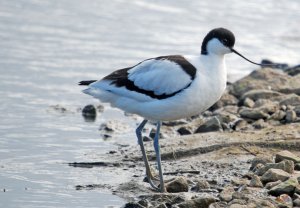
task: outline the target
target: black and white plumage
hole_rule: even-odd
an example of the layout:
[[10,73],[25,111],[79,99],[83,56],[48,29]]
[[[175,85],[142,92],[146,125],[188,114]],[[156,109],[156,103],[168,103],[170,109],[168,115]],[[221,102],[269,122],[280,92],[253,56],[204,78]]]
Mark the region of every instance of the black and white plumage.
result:
[[[152,187],[161,191],[165,191],[160,157],[159,142],[159,130],[161,125],[161,121],[172,120],[189,117],[200,113],[204,111],[216,102],[221,96],[226,88],[227,74],[224,58],[225,54],[233,52],[250,61],[233,49],[235,38],[232,32],[223,28],[216,28],[208,33],[202,42],[201,53],[197,56],[186,56],[180,55],[162,56],[145,60],[139,63],[134,66],[118,70],[98,81],[93,80],[80,82],[79,85],[89,85],[83,92],[123,110],[127,112],[137,114],[145,118],[136,131],[146,168],[146,174]],[[160,187],[158,188],[152,181],[154,178],[152,174],[144,147],[141,132],[148,120],[152,120],[157,121],[157,129],[154,141],[154,145],[158,163]]]

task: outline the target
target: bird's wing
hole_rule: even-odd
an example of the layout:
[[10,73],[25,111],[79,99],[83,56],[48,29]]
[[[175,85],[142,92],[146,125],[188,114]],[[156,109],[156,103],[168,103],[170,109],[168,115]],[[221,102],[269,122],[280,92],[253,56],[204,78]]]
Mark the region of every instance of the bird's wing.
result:
[[162,99],[173,96],[173,95],[189,86],[195,77],[196,72],[196,68],[190,63],[182,56],[176,55],[171,56],[163,56],[151,59],[148,59],[130,68],[121,69],[116,71],[109,75],[103,78],[102,81],[110,81],[110,85],[120,88],[121,87],[125,87],[128,91],[133,91],[158,99]]

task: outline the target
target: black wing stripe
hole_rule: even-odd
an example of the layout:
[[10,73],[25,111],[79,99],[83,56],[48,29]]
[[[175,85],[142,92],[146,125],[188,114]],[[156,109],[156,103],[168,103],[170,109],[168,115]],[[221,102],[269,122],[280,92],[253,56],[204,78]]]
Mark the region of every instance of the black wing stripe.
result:
[[[118,87],[124,87],[129,90],[137,92],[148,96],[155,99],[160,99],[158,100],[169,98],[181,92],[190,86],[195,77],[196,73],[196,68],[183,57],[179,55],[174,55],[172,56],[161,56],[154,59],[157,60],[168,60],[177,64],[191,77],[191,81],[188,85],[181,89],[170,94],[162,94],[158,95],[153,92],[155,91],[141,89],[134,84],[134,82],[128,79],[128,75],[129,75],[128,71],[134,67],[142,63],[142,62],[132,67],[122,69],[118,70],[107,76],[102,79],[104,80],[108,80],[113,81],[110,83]],[[151,59],[146,59],[149,60]]]

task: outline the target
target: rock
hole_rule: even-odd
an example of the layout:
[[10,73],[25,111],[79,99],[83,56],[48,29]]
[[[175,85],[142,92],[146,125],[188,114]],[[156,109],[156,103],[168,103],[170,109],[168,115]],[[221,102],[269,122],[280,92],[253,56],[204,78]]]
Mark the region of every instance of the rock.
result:
[[290,174],[280,169],[274,169],[272,168],[270,169],[262,175],[261,180],[263,183],[272,182],[279,180],[283,181],[287,180],[290,176]]
[[232,184],[236,186],[247,185],[249,185],[250,181],[246,178],[232,178],[231,181]]
[[269,67],[271,68],[280,69],[285,70],[289,68],[289,65],[285,63],[276,63],[271,61],[267,59],[263,59],[261,62],[261,64],[273,64],[273,65]]
[[214,115],[219,119],[220,123],[224,124],[222,123],[224,123],[228,124],[234,122],[239,119],[236,115],[225,111],[222,111],[218,113],[214,112],[213,115]]
[[261,155],[259,155],[252,159],[251,164],[250,170],[253,170],[257,165],[258,164],[260,163],[264,165],[268,163],[272,163],[273,162],[272,158],[267,156]]
[[[269,100],[262,100],[260,99],[255,105],[254,108],[257,108],[257,110],[259,110],[267,114],[272,114],[278,110],[280,109],[280,107],[278,103],[279,102],[273,102]],[[259,101],[261,101],[261,105],[259,105],[260,102]],[[256,106],[257,104],[257,107]]]
[[296,105],[298,106],[295,106],[294,110],[297,116],[300,117],[300,105]]
[[[156,130],[155,129],[151,129],[150,134],[149,132],[149,137],[153,139],[154,139],[156,134]],[[160,131],[159,133],[159,137],[160,139],[164,139],[165,137]]]
[[[295,194],[293,195],[295,195],[298,194],[296,195],[300,194],[300,185],[297,185],[295,189]],[[299,199],[300,197],[300,196],[298,197]],[[299,184],[299,179],[298,182]]]
[[195,133],[201,133],[215,131],[222,131],[222,127],[220,122],[216,116],[214,116],[196,129]]
[[286,105],[296,106],[300,105],[300,96],[299,96],[295,94],[289,94],[291,95],[286,95],[280,100],[279,104],[281,105],[285,105],[288,106]]
[[242,205],[238,203],[233,203],[235,204],[232,204],[228,207],[231,208],[248,208],[248,206],[246,205]]
[[188,183],[186,179],[187,178],[182,177],[178,177],[173,180],[167,183],[166,184],[166,188],[167,192],[172,193],[184,192],[188,192],[189,186],[188,188]]
[[247,121],[240,119],[241,120],[237,120],[233,125],[233,129],[237,131],[246,130],[251,128],[251,124],[250,126]]
[[293,205],[296,207],[300,207],[300,198],[298,198],[293,201]]
[[262,119],[260,119],[258,120],[253,123],[252,122],[252,126],[256,129],[261,129],[265,128],[269,126],[268,123],[267,123]]
[[285,150],[278,152],[275,156],[275,162],[277,163],[282,161],[286,159],[287,160],[291,160],[295,163],[300,163],[300,157],[297,156],[290,152],[286,150]]
[[296,111],[290,110],[289,109],[286,113],[285,120],[287,123],[291,123],[297,120],[297,116],[295,112]]
[[258,109],[251,109],[246,108],[242,109],[239,113],[240,114],[242,118],[246,118],[256,120],[261,119],[265,119],[269,117],[269,115]]
[[260,179],[257,175],[254,175],[250,181],[250,182],[249,186],[252,187],[261,187],[262,189],[263,185]]
[[130,202],[126,203],[123,207],[124,208],[145,208],[145,207],[135,202]]
[[192,189],[192,190],[197,192],[203,189],[208,189],[210,188],[210,184],[205,180],[197,180],[196,184]]
[[238,101],[238,99],[234,96],[233,95],[228,93],[229,92],[225,92],[222,96],[219,101],[217,101],[214,105],[209,108],[210,111],[213,111],[222,107],[229,105],[237,105]]
[[181,135],[189,135],[193,133],[186,127],[181,127],[176,131]]
[[252,199],[247,205],[248,208],[276,208],[270,201],[261,199],[257,198],[259,199]]
[[179,204],[176,205],[180,208],[208,208],[212,203],[216,202],[216,199],[214,197],[208,196],[207,197],[203,197],[190,200],[188,200]]
[[292,198],[288,195],[287,194],[283,194],[279,196],[274,200],[281,205],[286,205],[284,206],[290,207],[292,208],[293,206],[293,202]]
[[92,105],[86,105],[82,110],[82,115],[86,121],[95,121],[97,115],[97,111],[95,107]]
[[253,100],[248,97],[246,97],[243,102],[243,104],[244,106],[249,108],[253,108],[253,107],[255,103]]
[[233,197],[232,196],[235,191],[233,187],[229,186],[227,186],[227,188],[226,186],[220,194],[220,196],[219,196],[222,201],[226,201],[227,202],[231,201]]
[[294,171],[294,162],[290,160],[284,160],[278,163],[268,163],[266,164],[262,167],[257,169],[255,172],[257,175],[261,176],[267,171],[272,168],[275,169],[280,169],[288,173],[292,174]]
[[287,194],[291,196],[292,196],[297,185],[299,185],[299,184],[296,178],[291,178],[287,180],[270,189],[268,192],[269,194],[274,196],[278,196],[282,194]]
[[300,65],[296,65],[296,66],[288,68],[285,70],[285,73],[289,74],[291,76],[295,76],[299,74],[300,74]]
[[161,204],[155,207],[156,208],[168,208],[164,202],[163,204]]
[[293,85],[288,85],[291,84],[291,77],[288,75],[280,71],[268,68],[262,68],[264,69],[256,70],[254,71],[247,76],[239,80],[233,84],[229,92],[230,93],[237,97],[240,97],[245,93],[251,90],[260,89],[264,89],[269,90],[278,91],[282,88],[286,88],[288,89],[293,88],[295,84]]
[[251,90],[244,93],[241,99],[244,99],[249,98],[253,100],[254,101],[255,101],[259,99],[267,99],[282,95],[281,93],[271,90],[265,89],[253,89],[255,90]]
[[273,182],[268,182],[265,186],[266,189],[270,189],[276,186],[281,183],[283,182],[280,180],[277,181]]
[[300,171],[300,163],[296,163],[294,167],[294,170]]
[[275,120],[279,121],[284,119],[286,115],[286,113],[285,112],[281,110],[277,110],[277,111],[273,113],[269,119]]
[[148,207],[149,205],[149,203],[147,199],[143,199],[139,201],[138,200],[138,204],[144,207]]

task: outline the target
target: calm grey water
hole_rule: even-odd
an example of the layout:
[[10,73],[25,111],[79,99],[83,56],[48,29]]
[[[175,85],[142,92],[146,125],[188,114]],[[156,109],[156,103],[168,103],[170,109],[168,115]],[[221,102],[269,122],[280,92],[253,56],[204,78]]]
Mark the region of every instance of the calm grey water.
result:
[[[86,191],[75,191],[75,185],[100,184],[104,181],[111,184],[117,183],[125,177],[113,178],[111,173],[95,168],[87,170],[69,167],[64,163],[78,161],[92,161],[105,160],[105,154],[108,150],[117,149],[116,142],[135,143],[133,131],[136,121],[125,117],[121,111],[106,107],[104,113],[99,115],[95,123],[86,123],[77,109],[87,104],[98,102],[81,93],[81,88],[75,84],[80,80],[99,78],[113,70],[134,64],[146,58],[170,54],[195,54],[199,52],[203,36],[212,28],[221,26],[228,28],[234,32],[237,38],[236,49],[256,62],[264,58],[269,58],[275,61],[299,64],[300,32],[300,2],[296,0],[256,0],[251,1],[227,0],[180,1],[168,0],[164,1],[126,0],[0,0],[0,156],[0,207],[118,207],[125,202],[116,196],[102,190]],[[227,61],[229,72],[229,79],[234,80],[248,73],[256,67],[235,56],[229,55]],[[123,134],[117,134],[107,141],[102,138],[98,129],[101,123],[114,119],[128,127]],[[67,112],[62,114],[51,107],[58,104],[67,108]]]

